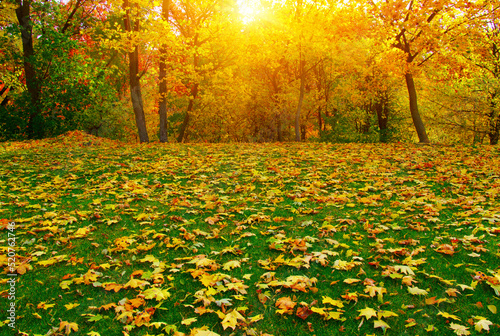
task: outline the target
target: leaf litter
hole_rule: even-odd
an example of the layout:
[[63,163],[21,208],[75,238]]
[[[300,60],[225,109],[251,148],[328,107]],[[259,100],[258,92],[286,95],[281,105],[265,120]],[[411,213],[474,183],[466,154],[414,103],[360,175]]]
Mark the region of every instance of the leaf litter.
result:
[[[466,148],[437,146],[346,144],[281,144],[127,145],[74,132],[55,139],[7,144],[0,154],[0,210],[1,246],[0,265],[7,274],[7,223],[16,222],[17,324],[20,334],[155,335],[226,335],[233,333],[244,335],[331,334],[421,334],[428,331],[441,335],[499,332],[500,268],[500,169],[499,151],[493,147]],[[8,286],[3,276],[1,295],[6,297]],[[0,330],[8,330],[7,320],[0,323]]]

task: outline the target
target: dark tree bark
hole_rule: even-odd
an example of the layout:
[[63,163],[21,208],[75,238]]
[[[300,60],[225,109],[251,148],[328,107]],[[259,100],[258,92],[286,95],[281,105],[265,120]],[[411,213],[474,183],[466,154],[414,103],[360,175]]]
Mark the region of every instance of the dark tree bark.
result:
[[495,101],[494,100],[496,96],[497,95],[493,93],[490,97],[490,112],[488,113],[489,121],[488,138],[489,136],[490,145],[494,145],[498,144],[500,137],[500,114],[497,109],[497,105]]
[[[149,142],[149,139],[146,126],[140,82],[139,69],[139,56],[138,47],[136,46],[133,52],[129,52],[129,83],[134,114],[138,131],[139,139],[140,143]],[[133,28],[130,19],[130,10],[128,0],[124,0],[123,7],[126,12],[124,22],[125,30],[129,32],[135,31],[139,32],[139,24],[137,21]]]
[[[167,47],[164,43],[160,48],[160,52],[159,79],[159,92],[160,96],[159,107],[159,121],[160,125],[159,134],[159,138],[160,142],[164,143],[168,141],[167,128],[168,128],[167,121],[167,85],[166,81],[167,69]],[[162,18],[168,23],[170,3],[170,0],[163,0],[162,9]]]
[[41,91],[40,84],[37,78],[35,69],[32,62],[35,52],[34,52],[32,32],[32,23],[30,11],[31,7],[31,0],[18,0],[16,1],[19,6],[16,10],[16,15],[20,26],[22,42],[24,63],[23,62],[26,83],[31,103],[27,127],[27,132],[28,138],[42,138],[44,135],[43,119],[41,115],[40,101]]
[[419,143],[428,143],[430,142],[426,133],[425,127],[419,113],[417,101],[417,97],[416,90],[412,74],[410,73],[406,73],[405,76],[409,97],[410,109],[411,114],[414,125],[419,138]]
[[387,92],[382,92],[379,96],[377,101],[372,105],[375,111],[377,116],[378,124],[380,133],[379,134],[379,141],[383,143],[388,142],[389,138],[388,130],[389,112],[389,98]]
[[276,122],[277,134],[277,138],[278,142],[283,142],[283,136],[282,125],[281,114],[278,112],[276,115]]

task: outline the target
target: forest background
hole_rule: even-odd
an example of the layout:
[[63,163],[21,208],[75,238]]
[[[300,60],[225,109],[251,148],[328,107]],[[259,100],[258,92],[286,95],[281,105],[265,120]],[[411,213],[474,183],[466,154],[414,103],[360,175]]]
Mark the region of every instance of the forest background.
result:
[[78,129],[97,135],[129,142],[253,142],[290,141],[373,142],[408,141],[473,144],[480,143],[498,144],[500,130],[500,37],[499,0],[396,0],[380,1],[286,0],[280,1],[236,0],[4,0],[0,5],[0,141],[47,138]]

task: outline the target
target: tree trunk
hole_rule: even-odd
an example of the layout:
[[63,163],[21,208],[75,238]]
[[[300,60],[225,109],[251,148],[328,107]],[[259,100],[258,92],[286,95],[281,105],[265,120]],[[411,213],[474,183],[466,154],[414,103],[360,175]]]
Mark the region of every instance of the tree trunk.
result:
[[319,107],[318,110],[318,135],[321,139],[322,129],[322,118],[321,107]]
[[277,138],[278,142],[283,142],[282,122],[281,118],[281,114],[278,112],[276,116],[276,122],[277,134]]
[[295,117],[295,140],[298,142],[302,141],[301,140],[300,123],[300,118],[301,110],[303,103],[305,87],[305,61],[301,59],[300,64],[300,85],[299,100],[297,109]]
[[[143,102],[140,83],[139,70],[139,58],[138,47],[136,46],[133,52],[129,53],[129,83],[134,114],[138,131],[139,139],[140,143],[149,142],[143,106]],[[133,30],[130,21],[130,8],[127,0],[125,0],[122,7],[127,11],[124,20],[125,30],[129,32],[135,31],[139,32],[139,25],[137,21]]]
[[41,92],[40,84],[37,79],[36,72],[33,66],[32,61],[34,57],[34,53],[32,33],[32,23],[30,13],[31,0],[17,0],[17,5],[20,5],[15,11],[20,26],[22,41],[24,64],[25,79],[31,103],[29,117],[27,127],[27,132],[28,138],[42,138],[44,135],[44,126],[39,103]]
[[[163,44],[160,49],[159,79],[159,93],[160,97],[159,106],[159,141],[162,143],[168,142],[167,127],[167,85],[166,81],[167,69],[167,47]],[[168,23],[170,0],[163,0],[162,9],[162,19]]]
[[490,105],[489,122],[488,136],[490,141],[490,145],[494,145],[498,144],[500,136],[500,114],[497,110],[496,108],[496,104],[494,100],[495,98],[495,94],[492,94],[491,99]]
[[141,143],[149,142],[143,106],[143,102],[140,83],[139,74],[139,69],[138,48],[136,47],[133,53],[129,53],[129,65],[130,77],[129,81],[130,85],[131,97],[136,123],[138,130],[139,139]]
[[191,89],[190,99],[189,102],[185,117],[180,129],[179,135],[177,139],[177,142],[181,143],[185,140],[190,118],[190,114],[193,109],[195,100],[198,92],[198,84],[194,84]]
[[421,119],[418,109],[417,97],[416,90],[412,74],[410,73],[405,73],[405,77],[409,96],[410,110],[413,122],[419,138],[419,143],[428,143],[430,142],[426,133],[425,127],[423,122]]
[[379,128],[379,142],[383,143],[387,143],[389,139],[388,129],[389,107],[389,101],[387,92],[383,92],[378,98],[378,100],[373,104],[373,108],[374,108],[377,115],[378,124]]

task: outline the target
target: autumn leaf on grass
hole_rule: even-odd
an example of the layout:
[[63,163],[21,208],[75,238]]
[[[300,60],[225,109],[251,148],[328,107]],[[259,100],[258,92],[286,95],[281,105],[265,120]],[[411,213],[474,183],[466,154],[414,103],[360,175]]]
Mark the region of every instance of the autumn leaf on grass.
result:
[[60,322],[59,331],[64,331],[66,335],[70,334],[73,331],[78,331],[78,324],[72,322],[62,321]]
[[387,293],[387,291],[384,287],[380,287],[368,285],[364,290],[365,293],[369,293],[370,296],[373,297],[378,294],[378,295],[382,296],[384,294],[382,293]]
[[391,311],[385,310],[381,310],[383,311],[379,311],[377,315],[378,317],[378,319],[392,317],[396,317],[399,315]]
[[297,308],[297,310],[296,315],[300,318],[304,320],[308,318],[313,312],[310,308],[306,306],[304,306]]
[[426,295],[429,293],[425,290],[421,289],[417,287],[408,287],[408,292],[413,295]]
[[374,323],[374,328],[381,328],[385,333],[385,330],[390,328],[390,326],[385,322],[381,320],[375,320]]
[[80,305],[79,303],[70,303],[65,305],[64,305],[68,311],[69,310],[70,310]]
[[[103,286],[106,291],[109,291],[114,290],[112,291],[117,292],[123,288],[123,285],[115,283],[104,283]],[[61,285],[62,287],[62,282]]]
[[344,279],[343,282],[349,284],[351,284],[356,283],[361,281],[360,279],[348,278],[349,279]]
[[190,335],[191,336],[220,336],[220,334],[207,330],[195,328],[191,330]]
[[452,255],[456,252],[454,246],[447,244],[442,244],[438,246],[435,251],[443,254]]
[[232,261],[227,262],[223,264],[223,270],[229,271],[235,268],[236,268],[240,267],[241,263],[240,262],[236,260],[232,260]]
[[497,307],[494,305],[489,305],[487,306],[490,311],[494,314],[498,313],[497,312]]
[[91,230],[92,229],[88,226],[86,227],[80,228],[74,233],[73,238],[82,238],[88,235],[88,234]]
[[451,322],[450,327],[455,333],[455,334],[460,335],[470,335],[470,332],[468,331],[468,327],[461,325],[453,323],[452,324]]
[[226,314],[222,322],[221,323],[223,327],[224,331],[228,326],[234,330],[235,329],[237,324],[238,324],[238,320],[244,320],[244,317],[235,309],[230,312],[231,313]]
[[466,289],[473,290],[474,290],[474,288],[468,285],[462,284],[458,284],[456,285],[460,287],[462,291]]
[[46,310],[55,306],[55,304],[48,304],[45,302],[41,302],[37,305],[37,309],[42,309]]
[[[152,313],[151,313],[147,311],[143,311],[139,313],[138,314],[134,319],[134,324],[137,326],[141,326],[149,323]],[[153,308],[153,312],[154,314],[154,310]]]
[[90,332],[85,335],[94,336],[101,336],[100,333],[93,331]]
[[278,308],[277,313],[283,314],[286,313],[292,313],[294,306],[295,308],[296,302],[293,302],[290,297],[282,297],[276,301],[275,306]]
[[181,324],[188,326],[193,323],[197,321],[197,319],[195,316],[194,318],[190,318],[184,319],[181,321]]
[[474,316],[475,319],[479,319],[477,320],[479,321],[475,322],[475,330],[479,332],[482,332],[480,331],[485,330],[490,331],[489,326],[493,324],[492,322],[481,316]]
[[368,320],[372,317],[376,317],[377,315],[377,311],[372,308],[367,307],[365,308],[357,311],[360,312],[359,317],[363,317],[363,316]]
[[412,269],[408,266],[402,265],[398,265],[394,266],[394,269],[399,272],[408,275],[415,275],[415,274]]
[[438,306],[441,302],[445,302],[448,300],[444,298],[438,299],[435,298],[437,297],[429,297],[431,298],[427,298],[425,301],[427,305],[432,305],[437,304]]
[[145,299],[156,299],[157,301],[161,301],[166,299],[170,297],[171,294],[169,293],[168,289],[161,289],[156,287],[152,287],[142,292],[142,295],[143,293]]
[[440,315],[444,317],[445,318],[450,318],[455,320],[460,321],[460,318],[458,316],[450,314],[446,312],[444,312],[438,311],[440,312],[436,315]]
[[322,303],[324,304],[328,303],[339,308],[343,308],[344,306],[341,300],[335,300],[329,297],[322,296]]
[[141,287],[151,284],[147,281],[140,280],[138,279],[133,278],[127,282],[124,286],[124,288],[134,288]]
[[450,296],[455,297],[460,293],[457,289],[453,288],[448,288],[445,292]]

